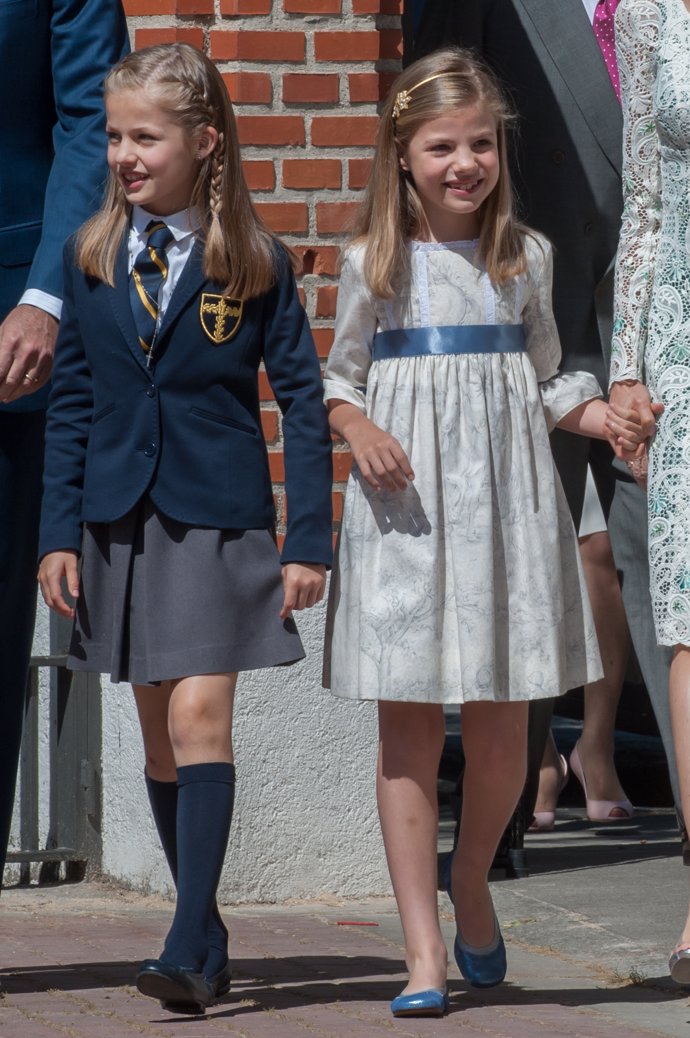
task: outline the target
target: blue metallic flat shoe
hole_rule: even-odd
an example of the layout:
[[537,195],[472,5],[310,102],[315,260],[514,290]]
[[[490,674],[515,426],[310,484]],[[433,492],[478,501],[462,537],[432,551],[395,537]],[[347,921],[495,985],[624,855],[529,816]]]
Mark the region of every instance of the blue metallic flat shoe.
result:
[[[463,940],[458,927],[454,947],[455,959],[462,976],[472,987],[483,988],[496,986],[504,980],[507,970],[506,951],[498,920],[494,914],[494,936],[489,945],[478,948],[469,945]],[[454,904],[452,894],[452,868],[453,852],[446,857],[442,867],[442,880],[450,901]]]
[[429,989],[421,992],[399,995],[391,1003],[391,1012],[396,1017],[412,1016],[441,1017],[449,1011],[449,1002],[447,989]]
[[478,988],[486,988],[498,985],[504,980],[507,970],[506,949],[497,919],[494,917],[495,932],[493,938],[489,945],[479,948],[469,946],[464,942],[458,928],[454,945],[454,953],[457,965],[464,979],[472,986]]
[[677,983],[684,986],[690,985],[690,948],[683,948],[673,952],[669,960],[669,969],[672,979]]

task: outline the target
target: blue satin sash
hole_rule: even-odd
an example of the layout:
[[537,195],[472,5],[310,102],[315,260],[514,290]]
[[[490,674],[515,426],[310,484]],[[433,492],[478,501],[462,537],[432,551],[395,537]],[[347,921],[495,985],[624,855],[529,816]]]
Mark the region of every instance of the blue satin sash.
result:
[[509,325],[478,325],[429,327],[402,329],[379,332],[373,337],[373,361],[425,355],[495,353],[520,352],[525,349],[524,329],[521,324]]

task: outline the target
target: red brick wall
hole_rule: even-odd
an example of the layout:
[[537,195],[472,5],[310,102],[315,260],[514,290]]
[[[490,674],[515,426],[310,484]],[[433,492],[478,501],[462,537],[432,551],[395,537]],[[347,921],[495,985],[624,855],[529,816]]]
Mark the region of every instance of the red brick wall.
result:
[[[400,17],[403,0],[124,0],[134,47],[179,39],[204,49],[219,65],[235,105],[247,179],[258,209],[267,224],[297,250],[303,261],[301,288],[320,358],[325,359],[330,348],[337,287],[336,268],[339,248],[346,235],[348,220],[367,180],[371,142],[375,133],[377,105],[399,68],[401,49]],[[269,448],[280,530],[285,527],[282,442],[279,415],[265,375],[261,381],[264,430]],[[342,511],[342,493],[349,469],[349,456],[341,444],[334,445],[334,515],[337,524]]]

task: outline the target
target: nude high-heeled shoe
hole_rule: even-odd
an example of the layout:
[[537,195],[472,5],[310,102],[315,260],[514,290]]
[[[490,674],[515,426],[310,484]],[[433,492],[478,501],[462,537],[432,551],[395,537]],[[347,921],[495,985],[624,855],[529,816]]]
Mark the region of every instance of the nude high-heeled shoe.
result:
[[555,826],[555,821],[557,801],[566,785],[569,777],[569,770],[568,763],[563,755],[559,753],[559,758],[562,768],[562,772],[556,795],[556,803],[553,810],[545,811],[535,811],[532,820],[527,832],[548,832],[553,830]]
[[576,743],[570,756],[570,767],[573,773],[580,783],[583,789],[586,801],[586,808],[587,818],[591,821],[601,823],[629,820],[634,816],[634,808],[632,804],[627,798],[619,801],[599,800],[591,799],[588,795],[586,781],[584,772],[578,751],[578,743]]

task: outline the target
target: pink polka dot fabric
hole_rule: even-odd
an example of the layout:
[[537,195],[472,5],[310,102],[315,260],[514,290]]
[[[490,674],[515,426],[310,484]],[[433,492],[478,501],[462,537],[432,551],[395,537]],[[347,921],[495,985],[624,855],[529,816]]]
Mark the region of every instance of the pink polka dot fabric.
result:
[[615,46],[614,17],[619,0],[599,0],[594,15],[593,28],[603,54],[612,85],[620,102],[620,85]]

